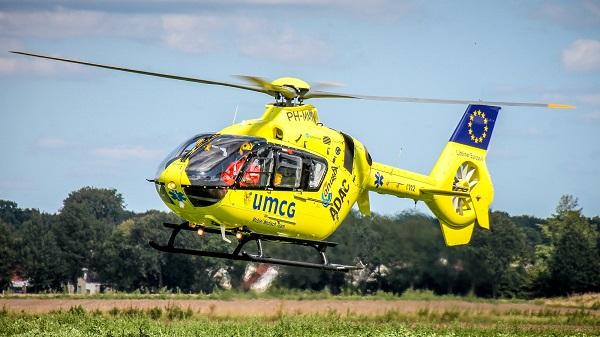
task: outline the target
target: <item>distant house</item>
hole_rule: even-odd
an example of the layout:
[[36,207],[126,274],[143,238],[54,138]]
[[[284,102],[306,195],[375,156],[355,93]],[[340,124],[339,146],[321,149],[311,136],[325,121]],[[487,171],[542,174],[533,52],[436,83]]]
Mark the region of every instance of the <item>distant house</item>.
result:
[[29,287],[29,280],[21,278],[20,276],[14,275],[12,276],[11,277],[11,281],[10,288],[11,292],[16,293],[26,293],[27,291],[27,287]]
[[231,277],[228,272],[227,269],[222,267],[215,272],[212,278],[218,285],[221,289],[229,290],[232,288],[231,281]]
[[245,290],[253,290],[257,292],[263,292],[267,290],[278,275],[278,271],[276,267],[268,264],[261,263],[257,265],[252,264],[248,264],[243,278],[242,287]]
[[76,293],[81,294],[95,294],[100,293],[104,290],[106,290],[104,286],[100,282],[98,277],[96,273],[90,272],[87,268],[83,268],[83,273],[84,271],[83,277],[78,277],[77,282]]

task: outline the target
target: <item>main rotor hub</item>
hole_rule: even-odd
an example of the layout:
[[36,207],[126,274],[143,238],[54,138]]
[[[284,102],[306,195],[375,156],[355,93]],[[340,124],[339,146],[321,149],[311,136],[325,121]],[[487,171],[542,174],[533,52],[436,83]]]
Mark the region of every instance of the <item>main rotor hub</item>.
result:
[[306,82],[300,79],[291,77],[283,77],[275,80],[271,82],[272,85],[284,87],[293,88],[299,95],[303,95],[310,90],[310,85]]

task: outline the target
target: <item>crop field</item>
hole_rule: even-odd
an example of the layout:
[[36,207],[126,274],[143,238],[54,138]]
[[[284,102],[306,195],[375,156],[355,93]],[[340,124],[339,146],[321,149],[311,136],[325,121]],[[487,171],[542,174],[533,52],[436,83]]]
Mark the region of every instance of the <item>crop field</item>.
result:
[[163,299],[141,298],[134,299],[88,298],[10,297],[0,299],[0,336],[485,336],[600,336],[600,309],[576,299],[528,302],[469,301],[454,299],[409,300],[403,299],[390,300],[374,299],[351,300],[311,299],[276,299],[270,298],[221,300],[209,299]]

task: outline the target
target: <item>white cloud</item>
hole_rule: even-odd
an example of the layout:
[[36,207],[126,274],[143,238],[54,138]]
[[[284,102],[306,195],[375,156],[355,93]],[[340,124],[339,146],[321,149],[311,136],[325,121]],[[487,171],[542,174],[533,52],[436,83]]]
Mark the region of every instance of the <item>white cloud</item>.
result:
[[545,135],[544,130],[541,129],[537,127],[518,128],[514,127],[506,130],[505,134],[512,137],[519,138],[533,138],[542,137]]
[[288,27],[281,27],[270,25],[263,20],[241,20],[238,24],[238,35],[239,33],[238,45],[240,50],[243,55],[264,59],[288,62],[313,63],[325,62],[331,58],[333,52],[326,42],[321,38],[305,33],[300,33]]
[[6,58],[0,57],[0,74],[7,74],[16,72],[20,67],[17,63],[17,60],[10,58]]
[[567,2],[561,2],[545,1],[534,11],[533,15],[551,22],[554,24],[558,24],[567,27],[596,26],[600,24],[600,3],[593,0],[572,0]]
[[209,51],[213,51],[217,46],[214,36],[216,30],[222,28],[222,23],[218,18],[210,16],[174,15],[165,15],[161,17],[163,32],[162,40],[167,46],[187,52],[194,53],[203,53]]
[[579,95],[577,98],[580,102],[596,106],[600,106],[600,93],[596,93],[598,94],[593,94]]
[[58,9],[53,11],[11,12],[0,12],[0,31],[4,36],[19,37],[59,38],[85,36],[108,36],[146,38],[150,37],[155,33],[158,26],[156,19],[149,15],[127,15],[85,10]]
[[524,130],[524,134],[527,136],[532,137],[537,137],[543,135],[543,133],[541,129],[534,127],[529,127]]
[[0,75],[23,73],[27,74],[32,73],[44,75],[52,75],[70,73],[78,72],[81,70],[81,66],[71,64],[61,63],[45,60],[28,58],[24,58],[20,56],[14,56],[10,57],[0,57]]
[[55,137],[43,137],[45,138],[40,138],[35,141],[36,148],[37,147],[43,149],[59,149],[63,148],[67,146],[67,142],[64,139]]
[[581,115],[582,119],[584,122],[599,123],[600,121],[600,111],[595,111]]
[[98,148],[93,151],[94,155],[100,158],[121,160],[132,159],[153,160],[158,159],[163,155],[162,151],[148,149],[143,146],[118,146],[114,147],[102,147]]
[[[60,9],[55,11],[17,12],[0,12],[0,50],[11,50],[24,51],[29,50],[21,40],[28,38],[52,38],[56,39],[68,37],[91,36],[125,36],[135,38],[151,38],[154,31],[150,28],[155,24],[150,16],[129,16],[91,11],[71,10]],[[82,67],[77,65],[13,55],[0,56],[0,74],[31,73],[46,75],[51,75],[69,73],[81,71]]]
[[567,70],[582,72],[600,70],[600,41],[588,39],[582,39],[574,41],[574,43],[562,52],[562,61]]
[[525,157],[519,152],[509,148],[494,148],[493,151],[489,151],[488,157],[491,157],[495,159],[510,160],[521,159]]
[[583,4],[585,9],[588,13],[594,17],[599,18],[600,18],[600,3],[596,0],[585,0]]
[[[0,74],[27,73],[50,74],[63,73],[67,71],[76,71],[80,68],[74,65],[62,64],[55,62],[46,61],[37,59],[27,59],[20,56],[12,55],[7,53],[2,55],[8,55],[0,57]],[[23,50],[25,49],[22,43],[18,40],[14,38],[0,38],[0,50],[4,51],[17,50]]]
[[[329,58],[333,53],[324,39],[260,17],[254,19],[243,13],[213,14],[125,14],[87,10],[58,9],[53,11],[11,12],[0,12],[0,39],[7,38],[13,42],[10,49],[25,50],[19,40],[31,38],[59,39],[77,37],[122,37],[153,42],[188,53],[199,53],[214,52],[232,46],[242,54],[247,56],[287,62],[321,62]],[[20,58],[0,57],[0,73],[15,73],[27,70],[44,73],[52,72],[55,62],[39,61],[33,64],[31,60],[24,61]]]

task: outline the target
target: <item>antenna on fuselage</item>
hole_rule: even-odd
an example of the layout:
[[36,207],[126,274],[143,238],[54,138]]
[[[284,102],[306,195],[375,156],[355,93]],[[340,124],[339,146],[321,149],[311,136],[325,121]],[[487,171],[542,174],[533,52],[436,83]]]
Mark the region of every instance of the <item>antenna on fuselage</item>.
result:
[[234,117],[232,123],[233,124],[235,124],[238,112],[238,106],[240,105],[236,105],[235,111],[234,113]]

